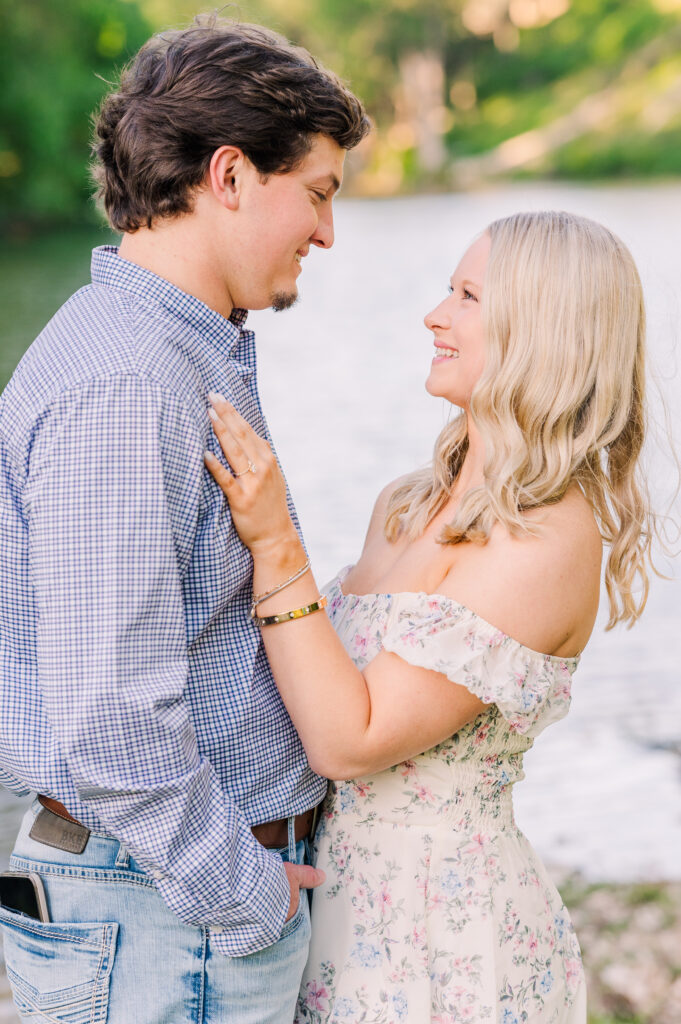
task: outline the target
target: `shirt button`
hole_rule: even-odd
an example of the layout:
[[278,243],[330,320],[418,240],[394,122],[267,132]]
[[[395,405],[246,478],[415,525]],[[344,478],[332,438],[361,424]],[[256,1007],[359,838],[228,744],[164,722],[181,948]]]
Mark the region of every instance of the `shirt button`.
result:
[[156,880],[163,880],[166,876],[164,872],[157,870],[152,870],[148,872],[151,877]]

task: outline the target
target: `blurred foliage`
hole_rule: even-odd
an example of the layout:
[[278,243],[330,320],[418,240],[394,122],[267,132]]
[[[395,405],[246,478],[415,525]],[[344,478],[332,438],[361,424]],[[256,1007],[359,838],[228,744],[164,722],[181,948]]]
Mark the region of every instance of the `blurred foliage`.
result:
[[0,207],[0,223],[48,225],[94,219],[88,171],[90,131],[90,116],[129,54],[137,50],[152,31],[136,3],[107,0],[19,0],[0,0]]
[[[365,194],[382,194],[427,187],[461,187],[494,176],[560,175],[575,178],[670,175],[681,173],[681,0],[474,0],[246,0],[221,9],[224,13],[271,26],[307,48],[346,79],[363,98],[378,129],[353,157],[350,189]],[[74,223],[93,218],[87,169],[90,115],[119,68],[151,32],[166,26],[186,24],[202,7],[188,0],[45,0],[0,0],[0,225]]]
[[[548,126],[569,115],[585,99],[604,93],[603,110],[593,125],[591,119],[564,128],[565,139],[551,144],[542,159],[518,159],[514,167],[479,167],[479,173],[539,174],[589,178],[681,173],[681,2],[674,0],[546,0],[440,0],[316,0],[313,19],[304,0],[253,0],[241,8],[245,16],[260,18],[299,41],[346,77],[363,97],[379,127],[362,190],[378,192],[452,183],[451,169],[460,160],[493,150],[509,139]],[[418,153],[419,129],[405,109],[401,62],[412,51],[428,51],[443,64],[443,86],[439,108],[433,103],[429,116],[444,140],[447,163],[438,172],[427,174]]]

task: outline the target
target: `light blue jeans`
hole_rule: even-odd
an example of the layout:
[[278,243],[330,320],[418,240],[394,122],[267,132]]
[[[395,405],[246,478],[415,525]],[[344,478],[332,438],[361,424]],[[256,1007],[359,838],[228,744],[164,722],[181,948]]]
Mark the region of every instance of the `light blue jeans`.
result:
[[[33,1024],[291,1024],[310,937],[309,903],[303,890],[297,913],[285,924],[279,941],[264,950],[244,957],[227,958],[213,950],[208,928],[184,925],[166,906],[149,878],[119,842],[92,834],[82,855],[70,854],[34,841],[28,835],[40,806],[36,800],[24,818],[10,862],[11,870],[38,872],[43,880],[52,922],[44,923],[0,908],[7,971],[20,1019]],[[306,855],[306,843],[301,842],[278,852],[287,860],[294,851],[296,862],[302,863]]]

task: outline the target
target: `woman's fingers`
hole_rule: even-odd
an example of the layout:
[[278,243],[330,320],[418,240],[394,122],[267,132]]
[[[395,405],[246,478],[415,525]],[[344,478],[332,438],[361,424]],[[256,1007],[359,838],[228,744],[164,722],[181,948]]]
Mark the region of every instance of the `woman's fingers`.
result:
[[251,426],[222,395],[212,392],[207,395],[213,408],[220,418],[229,428],[232,434],[240,443],[244,449],[253,444],[257,444],[261,439]]
[[235,484],[235,479],[228,469],[222,465],[216,457],[207,450],[204,454],[204,461],[208,469],[224,493],[228,495],[230,490]]
[[288,508],[286,486],[273,451],[267,440],[260,437],[223,397],[213,393],[209,396],[212,405],[209,414],[213,428],[229,467],[225,467],[211,452],[204,452],[205,465],[228,499],[233,523],[243,543],[252,550],[264,541],[268,544],[278,537],[287,538],[295,531]]
[[234,436],[231,429],[218,415],[213,409],[209,409],[208,414],[212,424],[213,430],[219,442],[223,452],[235,474],[239,473],[248,463],[248,457],[241,444]]
[[[208,411],[215,432],[224,453],[237,475],[255,465],[270,451],[270,445],[259,436],[250,425],[223,396],[211,392],[209,396],[212,406]],[[236,457],[238,461],[234,462],[232,456]]]
[[[208,411],[212,426],[231,471],[225,469],[217,459],[214,463],[207,457],[204,461],[225,494],[237,478],[244,477],[249,473],[266,472],[272,453],[269,444],[260,437],[223,396],[211,393],[209,397],[213,406]],[[222,471],[220,475],[214,470],[218,465]]]

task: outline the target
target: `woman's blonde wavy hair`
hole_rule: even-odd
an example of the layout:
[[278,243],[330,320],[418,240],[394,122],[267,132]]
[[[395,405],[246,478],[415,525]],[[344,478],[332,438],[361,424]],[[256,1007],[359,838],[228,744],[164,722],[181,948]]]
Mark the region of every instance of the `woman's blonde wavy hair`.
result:
[[[644,364],[645,360],[645,310],[639,274],[629,250],[611,231],[593,221],[564,212],[521,213],[493,222],[487,230],[492,243],[481,300],[486,343],[486,365],[472,396],[470,411],[485,446],[484,485],[468,491],[439,539],[440,543],[486,542],[495,523],[501,523],[514,534],[533,532],[522,512],[558,502],[576,480],[592,506],[604,541],[610,546],[604,577],[610,606],[609,629],[622,620],[632,625],[644,610],[649,588],[650,549],[655,523],[639,461],[646,431]],[[385,532],[388,539],[419,536],[448,499],[468,449],[467,420],[463,413],[443,429],[436,441],[432,465],[409,476],[392,494],[387,507]]]

